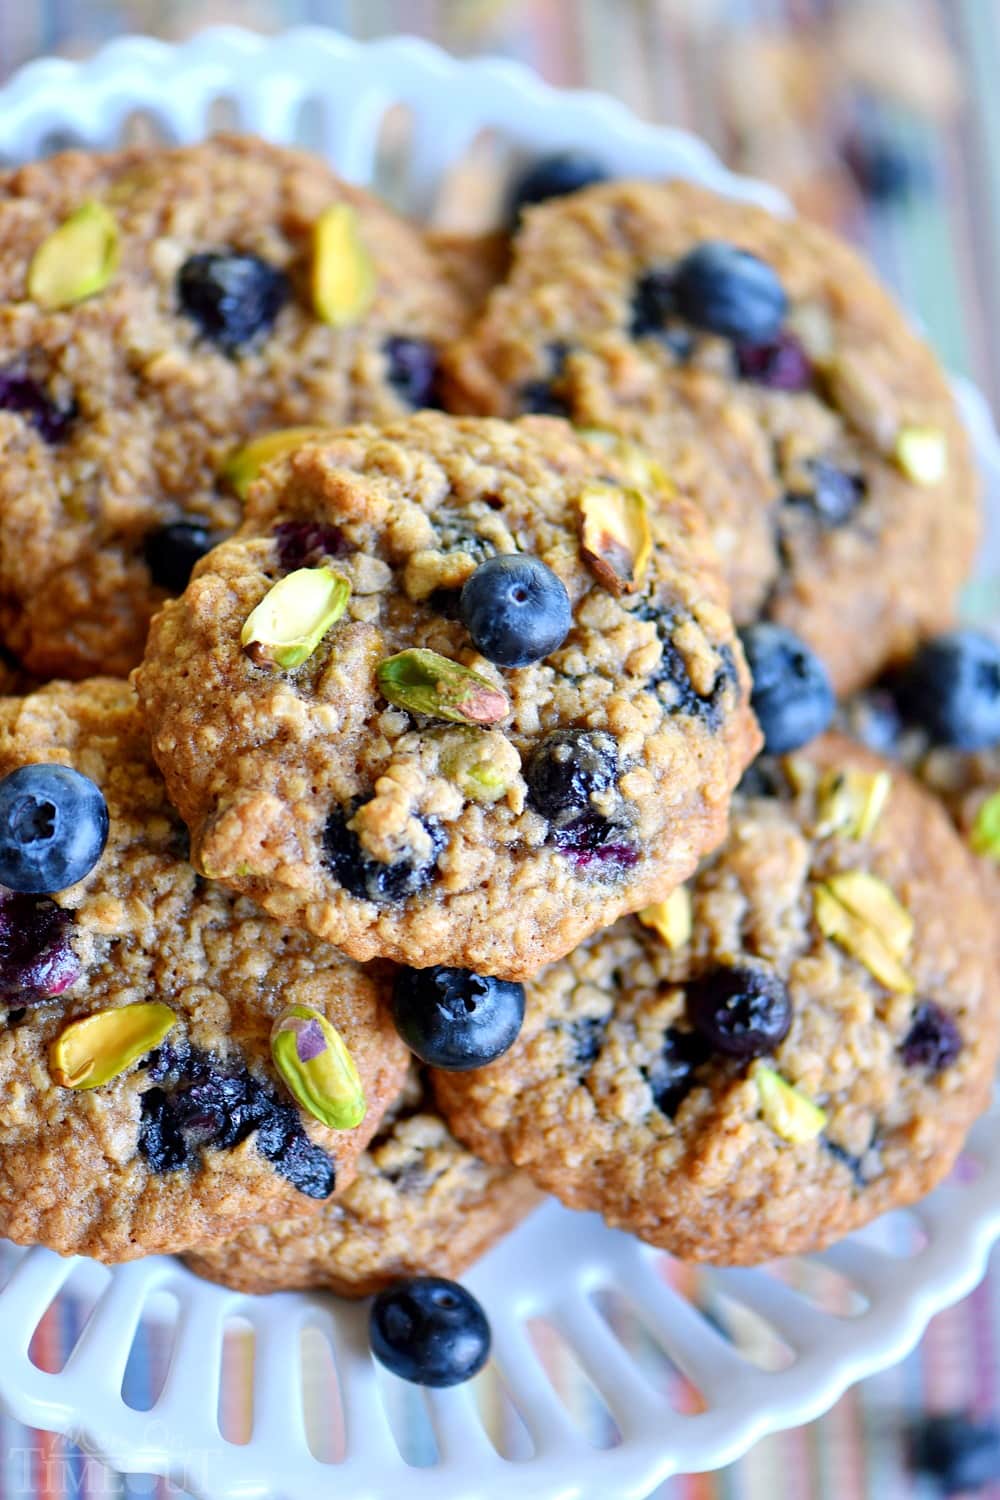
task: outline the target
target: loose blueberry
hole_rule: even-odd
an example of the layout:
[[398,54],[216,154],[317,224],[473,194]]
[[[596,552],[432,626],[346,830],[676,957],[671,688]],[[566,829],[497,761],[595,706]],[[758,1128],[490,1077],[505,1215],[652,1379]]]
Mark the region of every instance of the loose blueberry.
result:
[[924,728],[935,742],[966,750],[982,749],[1000,743],[1000,644],[973,630],[960,630],[940,636],[923,646],[899,680],[897,700],[905,719]]
[[785,754],[807,743],[828,728],[835,710],[835,698],[826,667],[795,634],[783,627],[765,622],[746,627],[741,636],[753,682],[751,704],[765,738],[765,750],[772,754]]
[[932,1416],[914,1425],[910,1433],[910,1452],[913,1467],[936,1480],[942,1492],[949,1495],[974,1491],[1000,1481],[1000,1423],[994,1420],[979,1420],[967,1415],[957,1413]]
[[735,353],[738,371],[742,378],[770,389],[797,392],[808,390],[812,382],[812,366],[806,351],[795,335],[788,331],[780,331],[775,339],[762,343],[741,343],[736,346]]
[[526,554],[499,554],[480,564],[462,587],[460,608],[462,619],[477,650],[490,661],[507,668],[524,667],[547,656],[562,644],[572,624],[572,608],[564,583],[541,560]]
[[7,1003],[15,1001],[22,1006],[35,1004],[59,995],[79,978],[82,966],[71,945],[70,937],[73,927],[72,913],[43,898],[0,890],[0,1002]]
[[688,1019],[713,1050],[729,1056],[746,1059],[773,1053],[787,1034],[791,1023],[791,1003],[787,987],[777,975],[764,969],[721,967],[688,984],[686,998]]
[[864,498],[867,486],[863,475],[849,473],[824,460],[816,459],[809,465],[813,485],[808,489],[790,491],[786,497],[790,503],[808,507],[823,526],[832,529],[842,526],[851,519]]
[[750,344],[767,344],[776,339],[788,307],[787,296],[775,271],[754,255],[726,242],[708,241],[699,245],[685,256],[674,269],[671,290],[675,310],[691,324],[724,337]]
[[16,366],[0,371],[0,409],[23,415],[35,428],[46,442],[54,444],[64,439],[76,414],[75,406],[59,407],[48,395],[40,383],[20,368]]
[[842,143],[841,154],[860,192],[871,202],[882,205],[893,203],[927,187],[930,183],[931,173],[926,159],[909,151],[903,143],[883,135],[853,133]]
[[449,1071],[464,1071],[485,1066],[506,1052],[518,1037],[524,1017],[525,996],[522,984],[480,975],[464,969],[438,966],[421,970],[401,969],[396,976],[391,1010],[397,1031],[411,1051],[426,1064]]
[[227,354],[235,354],[268,332],[291,294],[290,284],[285,274],[255,255],[230,252],[203,252],[190,256],[179,269],[177,287],[181,309],[196,322],[205,336]]
[[705,1039],[696,1032],[669,1027],[664,1034],[663,1046],[659,1057],[645,1072],[657,1108],[669,1118],[673,1118],[685,1098],[693,1086],[695,1070],[709,1059],[711,1050]]
[[346,808],[336,807],[329,816],[324,833],[324,847],[331,872],[341,885],[356,899],[377,902],[399,903],[420,892],[429,884],[446,841],[443,831],[434,819],[421,820],[431,839],[431,848],[428,862],[420,864],[405,859],[389,866],[364,855],[357,834],[347,826],[356,811],[356,805]]
[[423,339],[394,335],[386,339],[383,348],[387,362],[387,376],[389,383],[401,398],[413,409],[433,407],[437,405],[435,391],[438,363],[438,353],[434,345]]
[[574,150],[568,150],[544,157],[532,164],[514,183],[510,197],[510,220],[514,224],[522,209],[526,206],[567,195],[589,186],[608,180],[609,173],[602,163],[587,153]]
[[317,566],[327,557],[340,557],[346,555],[351,549],[339,528],[305,520],[288,520],[277,524],[273,530],[280,565],[287,574],[301,568]]
[[565,730],[551,733],[536,747],[525,768],[529,802],[535,811],[548,819],[566,822],[588,811],[591,797],[615,786],[619,775],[618,749],[614,737],[603,731]]
[[196,523],[179,522],[166,525],[147,535],[144,542],[144,556],[153,582],[173,594],[179,594],[185,589],[195,564],[214,545],[208,526]]
[[934,1002],[921,1002],[915,1009],[910,1028],[901,1046],[904,1062],[911,1067],[923,1067],[934,1073],[942,1071],[956,1061],[962,1049],[962,1036],[953,1018]]
[[109,830],[108,809],[102,792],[90,779],[63,765],[32,765],[19,768],[0,781],[0,883],[14,891],[31,894],[48,894],[63,890],[86,876],[103,853]]
[[464,1287],[448,1279],[428,1276],[404,1278],[376,1296],[371,1308],[369,1328],[370,1345],[374,1357],[396,1376],[419,1385],[440,1388],[459,1384],[477,1375],[489,1358],[491,1339],[490,1325],[479,1302]]

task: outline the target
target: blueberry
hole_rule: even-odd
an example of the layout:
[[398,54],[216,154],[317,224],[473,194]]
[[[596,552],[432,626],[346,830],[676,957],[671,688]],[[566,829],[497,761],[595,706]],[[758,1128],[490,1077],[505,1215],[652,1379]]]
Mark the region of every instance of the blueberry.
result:
[[423,339],[394,335],[384,340],[383,349],[387,363],[387,380],[401,398],[413,409],[433,407],[437,405],[435,391],[438,363],[438,352],[434,345]]
[[54,444],[64,439],[77,413],[75,406],[59,407],[48,395],[42,386],[22,368],[15,366],[0,371],[0,409],[23,415],[35,428],[46,442]]
[[962,1036],[954,1019],[934,1002],[920,1002],[915,1009],[909,1030],[901,1046],[904,1061],[908,1067],[923,1067],[934,1073],[942,1071],[956,1061],[962,1049]]
[[24,766],[0,780],[0,883],[12,890],[30,894],[47,894],[65,889],[85,877],[99,860],[106,844],[109,827],[108,809],[102,792],[91,780],[65,765],[32,765]]
[[579,1067],[588,1067],[598,1056],[602,1048],[609,1018],[607,1016],[598,1018],[593,1017],[581,1018],[570,1024],[569,1031],[573,1047],[574,1061]]
[[723,647],[720,653],[721,663],[715,681],[707,694],[701,694],[695,689],[684,657],[673,641],[673,633],[676,622],[672,616],[655,613],[654,617],[661,644],[660,660],[649,681],[667,712],[702,719],[711,730],[717,730],[722,724],[727,689],[736,681],[735,663],[729,646]]
[[812,485],[807,489],[790,491],[785,498],[791,503],[808,507],[823,526],[832,529],[842,526],[852,518],[865,495],[867,486],[864,476],[847,472],[825,460],[816,459],[809,466]]
[[574,150],[567,150],[540,158],[529,167],[514,183],[510,197],[510,219],[513,224],[524,207],[554,198],[565,196],[586,187],[608,180],[610,174],[600,161],[586,153]]
[[774,270],[754,255],[726,242],[706,241],[688,253],[674,268],[671,293],[675,310],[693,325],[728,338],[752,344],[767,344],[777,337],[788,307],[787,296]]
[[232,355],[267,333],[290,296],[290,284],[285,274],[255,255],[230,252],[202,252],[190,256],[179,269],[177,285],[181,309],[196,322],[205,336],[227,354]]
[[670,1027],[665,1032],[661,1054],[645,1072],[657,1108],[669,1118],[673,1118],[693,1085],[695,1070],[709,1058],[711,1050],[705,1039],[696,1032]]
[[438,1388],[457,1385],[475,1376],[488,1361],[491,1343],[490,1325],[480,1304],[463,1286],[444,1278],[425,1276],[403,1278],[376,1296],[371,1307],[369,1329],[370,1345],[374,1357],[396,1376],[420,1385]]
[[688,1019],[713,1050],[736,1058],[752,1058],[774,1052],[788,1032],[791,1022],[791,1002],[787,987],[777,975],[763,968],[735,968],[721,967],[687,984],[686,1000]]
[[841,147],[841,154],[859,190],[869,201],[879,204],[891,204],[929,186],[931,175],[927,159],[912,153],[902,142],[883,135],[856,132],[846,138]]
[[934,742],[966,750],[982,749],[1000,743],[1000,644],[973,630],[958,630],[938,637],[923,646],[900,678],[896,699],[905,718],[927,730]]
[[70,943],[73,921],[72,913],[61,908],[48,899],[0,890],[0,1003],[15,1001],[21,1006],[32,1005],[59,995],[80,977],[81,965]]
[[421,970],[400,969],[395,979],[392,1006],[395,1027],[410,1050],[426,1064],[449,1071],[464,1071],[485,1066],[506,1052],[515,1042],[524,1019],[525,997],[523,985],[473,973],[466,969],[437,966]]
[[552,732],[535,748],[525,768],[529,802],[535,811],[549,819],[567,822],[589,810],[591,796],[616,786],[619,774],[618,750],[615,739],[605,731],[565,730]]
[[301,568],[317,566],[327,557],[338,557],[346,555],[351,549],[339,528],[308,520],[303,519],[279,522],[273,529],[280,565],[287,574]]
[[634,831],[631,827],[612,819],[607,819],[591,808],[568,822],[553,824],[551,836],[556,847],[569,856],[578,868],[599,868],[600,873],[610,875],[633,866],[638,862],[639,854]]
[[179,594],[186,588],[194,565],[214,544],[207,526],[194,522],[179,522],[166,525],[148,534],[144,542],[144,556],[153,582],[171,593]]
[[738,343],[735,350],[738,372],[742,378],[770,389],[797,392],[808,390],[812,382],[812,366],[806,351],[795,335],[787,331],[780,331],[774,339],[763,343]]
[[673,294],[673,277],[671,271],[663,268],[654,268],[641,276],[637,282],[633,294],[631,310],[631,335],[635,338],[662,335],[668,320],[676,311]]
[[430,818],[421,821],[431,838],[431,852],[426,864],[404,859],[388,865],[364,855],[357,834],[347,826],[356,809],[356,805],[347,808],[335,807],[328,818],[324,834],[324,847],[332,874],[351,895],[360,900],[397,903],[417,894],[429,884],[435,870],[437,858],[445,844],[445,837],[438,823]]
[[740,632],[753,682],[751,704],[764,735],[766,752],[773,754],[785,754],[807,743],[829,727],[835,708],[834,694],[826,668],[809,648],[789,630],[771,623],[757,623]]
[[977,1420],[970,1416],[955,1413],[932,1416],[913,1426],[910,1435],[910,1449],[913,1466],[919,1471],[932,1476],[945,1494],[954,1494],[983,1488],[1000,1480],[1000,1423],[994,1420]]
[[476,648],[489,660],[502,667],[515,668],[535,663],[559,648],[572,625],[572,608],[564,583],[540,560],[528,554],[499,554],[480,564],[462,587],[460,615]]

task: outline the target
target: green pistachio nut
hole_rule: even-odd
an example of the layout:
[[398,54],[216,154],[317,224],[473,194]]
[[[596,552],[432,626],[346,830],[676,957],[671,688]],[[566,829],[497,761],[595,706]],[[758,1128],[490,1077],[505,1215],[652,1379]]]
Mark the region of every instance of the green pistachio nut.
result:
[[485,804],[494,803],[504,796],[516,780],[520,770],[520,758],[516,749],[499,731],[455,730],[442,731],[446,738],[441,750],[440,767],[443,775],[455,785],[469,801]]
[[293,451],[308,442],[323,437],[328,430],[318,426],[298,426],[271,431],[251,440],[230,452],[222,463],[220,474],[240,499],[245,499],[252,484],[267,464]]
[[971,846],[976,853],[1000,862],[1000,790],[988,797],[979,808],[971,835]]
[[140,1002],[121,1007],[100,1011],[68,1024],[52,1043],[49,1050],[49,1064],[52,1077],[59,1086],[74,1089],[89,1089],[101,1086],[121,1074],[134,1062],[158,1046],[177,1021],[171,1008],[159,1002]]
[[827,1114],[798,1089],[789,1083],[773,1069],[759,1062],[755,1067],[753,1076],[758,1090],[761,1114],[776,1134],[791,1144],[806,1143],[816,1138],[823,1130],[827,1122]]
[[367,313],[375,297],[377,278],[374,262],[361,236],[357,213],[348,203],[337,203],[326,209],[315,224],[313,233],[312,296],[314,311],[320,320],[337,328],[354,324]]
[[894,454],[897,465],[908,478],[918,485],[931,486],[939,484],[947,474],[948,458],[946,435],[941,430],[926,426],[902,426],[896,436]]
[[399,653],[382,661],[377,668],[377,680],[381,691],[388,701],[409,711],[461,724],[492,725],[508,717],[512,707],[506,693],[486,678],[454,661],[430,650],[414,648]]
[[824,775],[818,788],[816,833],[819,838],[837,834],[861,841],[871,836],[878,824],[891,792],[892,778],[888,771],[869,772],[852,767],[841,771],[830,771]]
[[255,664],[291,669],[300,665],[310,657],[326,634],[344,613],[351,593],[349,581],[326,566],[296,570],[278,581],[250,614],[244,624],[241,634],[242,648]]
[[911,947],[914,927],[913,919],[884,881],[866,871],[848,871],[831,877],[813,889],[816,922],[823,933],[866,967],[877,981],[891,991],[904,995],[914,993],[915,983],[905,964]]
[[339,1033],[319,1010],[300,1004],[288,1007],[275,1021],[271,1035],[271,1050],[274,1063],[286,1085],[300,1106],[321,1123],[335,1130],[352,1130],[364,1119],[367,1107],[361,1080],[351,1054]]
[[75,305],[103,290],[110,282],[118,264],[120,251],[118,226],[111,212],[100,202],[90,201],[84,203],[41,243],[33,256],[28,269],[27,288],[30,299],[46,310],[57,310]]

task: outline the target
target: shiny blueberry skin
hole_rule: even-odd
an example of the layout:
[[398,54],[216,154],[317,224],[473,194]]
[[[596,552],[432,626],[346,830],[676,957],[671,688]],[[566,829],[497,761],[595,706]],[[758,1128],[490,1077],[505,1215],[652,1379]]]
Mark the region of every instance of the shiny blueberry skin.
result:
[[776,339],[788,308],[788,299],[779,279],[771,267],[753,255],[727,242],[706,241],[687,254],[674,268],[671,290],[674,309],[691,324],[724,337],[752,344],[766,344]]
[[966,750],[984,749],[1000,743],[1000,644],[973,630],[959,630],[940,636],[924,645],[900,678],[896,697],[904,717],[927,731],[934,742]]
[[736,346],[735,353],[739,373],[742,378],[770,389],[795,392],[808,390],[812,382],[812,366],[808,356],[800,341],[789,331],[781,331],[774,340],[764,343],[741,343]]
[[546,156],[533,163],[515,182],[510,197],[510,216],[513,223],[524,207],[575,192],[583,188],[608,180],[609,173],[602,163],[590,155],[580,151],[568,150]]
[[108,837],[109,819],[104,795],[90,779],[63,765],[32,765],[19,768],[0,781],[0,883],[12,890],[29,894],[48,894],[63,890],[86,876],[101,857]]
[[34,426],[44,441],[52,445],[64,439],[76,414],[76,407],[60,407],[50,398],[41,384],[21,368],[16,366],[0,371],[0,409],[22,415]]
[[429,884],[446,841],[439,824],[432,820],[423,820],[423,825],[431,836],[430,860],[425,864],[417,864],[411,860],[401,860],[389,866],[364,855],[357,834],[347,826],[357,808],[336,807],[329,816],[324,834],[324,847],[331,872],[343,887],[357,899],[381,903],[399,903],[420,892]]
[[435,390],[438,360],[438,352],[434,345],[423,339],[394,335],[386,339],[383,349],[387,362],[387,380],[399,396],[413,409],[433,407],[437,405]]
[[397,1031],[410,1050],[426,1064],[449,1071],[465,1071],[485,1066],[506,1052],[518,1037],[524,1017],[525,995],[522,984],[480,975],[466,969],[437,966],[421,970],[399,969],[394,985],[392,1011]]
[[153,582],[170,593],[179,594],[185,589],[195,563],[210,550],[214,543],[209,529],[204,525],[194,522],[179,522],[166,525],[148,534],[144,542],[144,556]]
[[791,1022],[791,1003],[787,987],[777,975],[763,969],[721,967],[688,984],[686,999],[688,1019],[712,1049],[727,1056],[748,1059],[774,1052],[788,1032]]
[[291,294],[290,284],[285,274],[255,255],[230,252],[203,252],[190,256],[180,268],[176,282],[181,309],[196,322],[205,336],[226,354],[233,355],[268,333]]
[[603,731],[566,730],[554,732],[541,741],[532,754],[525,768],[529,803],[536,812],[549,819],[565,821],[589,811],[590,796],[610,789],[617,783],[619,772],[617,744],[611,735]]
[[918,1004],[914,1012],[909,1031],[901,1046],[904,1061],[908,1067],[923,1067],[934,1073],[941,1072],[956,1061],[962,1049],[962,1037],[954,1018],[933,1002],[926,1001]]
[[753,682],[751,704],[765,738],[765,750],[771,754],[785,754],[807,743],[828,728],[835,710],[835,698],[826,668],[810,649],[792,632],[778,625],[764,622],[744,628],[741,636]]
[[540,560],[528,554],[506,554],[494,556],[478,566],[461,589],[460,615],[478,652],[501,667],[519,668],[540,660],[561,646],[573,622],[569,597],[563,582]]
[[369,1326],[370,1347],[375,1358],[396,1376],[416,1384],[437,1388],[453,1386],[469,1380],[483,1368],[490,1355],[491,1333],[486,1315],[477,1299],[461,1285],[444,1278],[426,1276],[403,1278],[377,1295],[372,1304]]
[[80,977],[81,965],[69,940],[73,929],[73,915],[46,898],[0,890],[0,1003],[21,1006],[33,1005],[58,996]]
[[994,1420],[978,1420],[968,1415],[956,1413],[932,1416],[914,1425],[910,1433],[910,1451],[913,1468],[936,1479],[940,1494],[949,1495],[975,1491],[1000,1481],[1000,1423]]

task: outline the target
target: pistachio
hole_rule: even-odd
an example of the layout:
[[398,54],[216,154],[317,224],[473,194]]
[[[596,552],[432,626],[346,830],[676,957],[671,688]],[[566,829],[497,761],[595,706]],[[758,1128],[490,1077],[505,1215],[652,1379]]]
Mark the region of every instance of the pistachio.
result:
[[278,580],[246,619],[241,634],[241,642],[247,655],[258,665],[273,664],[285,670],[297,667],[309,658],[327,632],[343,614],[351,592],[348,580],[324,567],[299,569]]
[[49,311],[70,307],[101,291],[109,284],[119,261],[119,234],[116,220],[104,204],[87,200],[39,245],[28,267],[27,288],[30,299]]
[[135,1061],[158,1046],[177,1021],[171,1008],[159,1002],[140,1002],[97,1012],[69,1024],[52,1043],[49,1050],[50,1071],[56,1083],[62,1087],[88,1089],[98,1087],[118,1076]]
[[297,1003],[285,1009],[275,1022],[271,1034],[271,1052],[275,1065],[293,1096],[308,1113],[328,1127],[339,1130],[353,1129],[364,1119],[367,1106],[361,1081],[352,1056],[339,1033],[319,1010]]
[[939,429],[926,426],[902,426],[896,435],[893,455],[898,466],[907,477],[918,485],[931,487],[940,483],[946,475],[948,463],[948,454],[945,434]]
[[677,950],[685,946],[690,939],[692,930],[692,902],[689,889],[683,885],[676,888],[666,900],[647,907],[639,911],[638,918],[643,925],[654,929],[667,947],[672,950]]
[[787,1081],[775,1070],[758,1062],[753,1074],[758,1091],[761,1114],[776,1134],[789,1143],[800,1144],[813,1140],[821,1133],[827,1122],[827,1114],[803,1093]]
[[295,426],[266,433],[231,451],[222,464],[220,474],[240,499],[245,499],[250,487],[268,463],[294,450],[308,441],[322,437],[328,429],[317,426]]
[[581,437],[612,455],[633,483],[642,488],[670,489],[671,485],[663,465],[645,448],[607,429],[587,427],[578,429]]
[[498,731],[456,730],[446,731],[448,737],[442,748],[440,762],[442,774],[453,782],[469,801],[485,804],[494,803],[504,796],[516,779],[520,770],[520,758],[514,746]]
[[314,311],[323,322],[336,327],[343,327],[355,323],[366,313],[374,300],[377,279],[373,260],[361,236],[356,210],[348,203],[337,203],[327,208],[316,222],[313,232],[312,296]]
[[979,808],[970,837],[971,846],[976,853],[1000,862],[1000,789],[988,797]]
[[852,871],[832,877],[814,890],[814,906],[816,919],[821,931],[863,964],[875,978],[889,990],[902,994],[912,994],[915,985],[903,962],[909,951],[913,934],[913,920],[885,883],[877,877],[861,871]]
[[511,706],[506,693],[485,677],[431,650],[415,648],[399,653],[382,661],[377,668],[377,681],[382,692],[388,701],[409,711],[458,723],[490,725],[500,722],[510,714]]
[[815,832],[818,838],[838,834],[854,839],[865,839],[873,833],[885,808],[892,786],[892,777],[888,771],[868,772],[853,767],[840,771],[830,771],[824,775],[818,787]]
[[634,592],[640,587],[652,553],[652,537],[645,499],[639,491],[594,482],[586,486],[579,499],[581,519],[581,554],[601,584],[617,595]]

